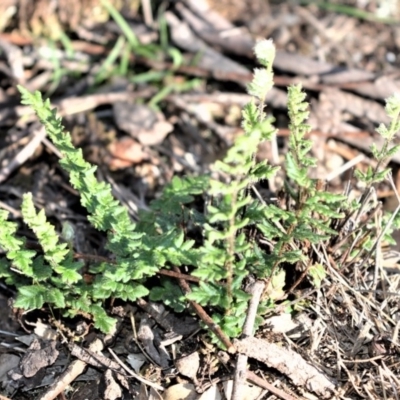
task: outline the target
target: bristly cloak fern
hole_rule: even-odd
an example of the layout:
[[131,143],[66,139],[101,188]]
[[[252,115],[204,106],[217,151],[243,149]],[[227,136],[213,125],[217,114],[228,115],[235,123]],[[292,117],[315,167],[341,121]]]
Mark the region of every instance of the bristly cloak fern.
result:
[[[260,41],[255,48],[255,54],[262,67],[255,70],[253,80],[247,90],[254,99],[244,107],[242,125],[244,133],[228,151],[225,158],[214,165],[212,178],[208,175],[173,179],[159,199],[153,201],[150,212],[142,212],[140,222],[135,224],[130,220],[127,210],[114,199],[109,184],[96,181],[95,168],[84,160],[80,149],[76,149],[48,100],[44,103],[39,93],[31,94],[20,86],[23,102],[34,109],[50,138],[62,154],[61,165],[69,173],[71,185],[80,193],[82,205],[88,210],[88,219],[95,228],[107,233],[107,248],[111,256],[109,261],[91,265],[89,270],[94,280],[88,284],[83,278],[81,263],[75,260],[72,247],[61,241],[53,226],[47,222],[43,211],[36,212],[31,195],[24,195],[22,207],[23,220],[36,236],[44,254],[26,249],[25,239],[17,237],[17,224],[8,220],[7,212],[0,210],[0,245],[7,255],[0,259],[0,278],[19,289],[15,305],[25,309],[40,308],[45,305],[62,310],[69,316],[80,314],[93,319],[96,327],[108,333],[116,322],[109,317],[103,307],[104,300],[112,297],[131,301],[148,295],[155,300],[162,300],[179,312],[186,308],[188,299],[208,307],[215,322],[232,338],[240,334],[249,298],[244,289],[245,278],[251,273],[255,279],[264,279],[268,282],[259,314],[276,300],[284,298],[285,270],[300,266],[317,286],[324,278],[325,271],[317,248],[338,235],[332,227],[332,221],[342,219],[347,205],[347,197],[322,191],[308,173],[317,161],[310,155],[311,141],[305,137],[311,128],[306,124],[308,106],[300,85],[289,87],[288,104],[291,132],[285,166],[287,177],[285,185],[288,200],[286,205],[267,203],[250,195],[258,181],[272,179],[278,168],[256,158],[258,147],[262,141],[271,140],[276,133],[272,117],[267,115],[264,108],[265,95],[273,86],[272,66],[276,49],[271,41]],[[382,125],[378,130],[386,141],[380,151],[374,145],[371,151],[378,161],[377,168],[358,173],[359,178],[369,186],[385,178],[388,172],[386,164],[399,147],[391,144],[400,126],[400,98],[392,97],[387,102],[386,111],[392,121],[388,128]],[[160,286],[147,287],[147,280],[162,269],[183,266],[201,282],[191,285],[191,293],[185,296],[175,282],[162,278]],[[204,195],[211,199],[204,213],[193,205]]]

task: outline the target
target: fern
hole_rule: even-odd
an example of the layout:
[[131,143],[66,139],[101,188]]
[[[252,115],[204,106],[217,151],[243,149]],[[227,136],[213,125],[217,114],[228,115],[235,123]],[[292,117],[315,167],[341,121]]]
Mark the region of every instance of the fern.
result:
[[[240,333],[249,296],[243,289],[244,280],[253,267],[245,256],[253,251],[256,245],[247,240],[244,229],[254,222],[244,214],[253,201],[248,189],[261,179],[271,179],[279,168],[268,165],[266,161],[256,163],[255,156],[258,146],[265,140],[270,140],[277,130],[272,126],[273,118],[266,116],[263,108],[265,96],[273,84],[272,62],[275,54],[274,47],[271,41],[263,41],[256,46],[255,52],[260,62],[265,68],[255,70],[254,78],[248,89],[249,93],[255,98],[243,110],[243,126],[245,134],[237,140],[224,159],[216,162],[214,170],[223,177],[224,181],[211,179],[209,193],[216,200],[207,208],[207,221],[204,225],[205,239],[202,257],[192,274],[204,280],[201,284],[193,288],[188,298],[201,304],[214,306],[221,311],[214,314],[213,318],[229,336],[236,336]],[[259,269],[268,268],[265,264]]]
[[[7,221],[8,214],[5,210],[0,210],[0,245],[6,252],[7,259],[10,260],[11,264],[10,269],[14,270],[15,272],[31,278],[36,277],[33,268],[33,258],[37,254],[34,250],[24,250],[25,240],[16,237],[17,225],[18,224]],[[3,261],[2,271],[0,273],[0,277],[8,277],[7,283],[14,283],[13,275],[9,273],[9,265],[7,262]]]
[[386,113],[390,119],[390,123],[387,128],[383,123],[376,130],[384,140],[382,148],[378,149],[375,143],[373,143],[370,150],[377,162],[375,168],[369,167],[367,171],[364,173],[358,170],[355,172],[358,179],[366,184],[368,189],[374,184],[383,181],[391,170],[387,166],[387,165],[393,155],[397,153],[400,149],[400,145],[393,145],[393,141],[400,128],[400,95],[394,95],[387,99],[385,109]]
[[[87,210],[90,223],[98,230],[105,232],[110,259],[88,266],[94,280],[87,284],[82,273],[82,264],[74,259],[72,244],[73,231],[64,225],[61,239],[42,211],[36,212],[31,194],[24,195],[22,206],[23,222],[36,234],[42,253],[26,249],[25,239],[17,236],[17,224],[8,220],[8,214],[0,209],[0,245],[6,256],[0,259],[0,277],[19,290],[14,306],[26,309],[35,309],[47,306],[62,310],[65,316],[81,315],[93,319],[95,327],[109,333],[115,323],[102,306],[106,299],[115,298],[130,301],[146,296],[155,301],[162,301],[177,312],[185,310],[192,301],[208,308],[213,319],[230,338],[241,334],[249,297],[243,288],[250,273],[257,279],[264,279],[267,283],[257,320],[277,301],[286,298],[286,271],[303,271],[299,277],[319,286],[325,277],[326,271],[316,249],[338,241],[337,227],[353,213],[360,212],[362,201],[349,203],[346,196],[326,192],[321,184],[310,177],[310,171],[317,163],[310,153],[312,142],[305,137],[311,128],[307,125],[308,107],[300,85],[291,86],[287,95],[290,124],[289,148],[284,167],[287,176],[280,201],[267,203],[255,196],[257,182],[271,180],[280,168],[256,159],[257,148],[264,141],[272,140],[276,132],[273,118],[267,115],[264,106],[265,96],[274,84],[272,67],[275,51],[272,41],[260,41],[255,48],[255,54],[261,65],[254,73],[254,78],[247,89],[253,100],[243,108],[243,135],[237,139],[223,160],[215,163],[212,174],[195,177],[173,178],[160,197],[152,202],[150,210],[141,212],[139,223],[132,223],[126,209],[113,198],[110,185],[96,181],[95,168],[84,160],[80,149],[76,149],[48,100],[44,101],[39,93],[32,94],[20,86],[23,103],[32,106],[52,141],[62,153],[61,165],[69,174],[71,185],[80,193],[81,203]],[[381,126],[377,129],[385,140],[382,149],[372,147],[371,151],[377,160],[377,166],[357,175],[369,188],[386,177],[388,160],[400,147],[391,145],[400,125],[400,98],[393,97],[387,100],[386,111],[391,119],[389,127]],[[148,279],[164,269],[183,267],[200,282],[191,285],[191,292],[185,295],[175,282],[166,277],[149,287]],[[373,227],[364,226],[366,240],[353,246],[352,255],[374,250]],[[340,255],[348,250],[344,245],[335,250]],[[384,236],[390,238],[390,227]],[[210,200],[205,207],[204,197]]]

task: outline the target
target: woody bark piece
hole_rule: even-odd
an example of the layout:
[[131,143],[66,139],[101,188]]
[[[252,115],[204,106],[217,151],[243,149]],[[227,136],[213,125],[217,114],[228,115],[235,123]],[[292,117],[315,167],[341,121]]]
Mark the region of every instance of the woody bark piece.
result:
[[198,54],[197,66],[212,72],[213,76],[217,78],[226,74],[233,73],[237,74],[244,79],[249,76],[249,71],[240,64],[219,53],[210,47],[198,37],[197,38],[185,22],[181,21],[173,14],[166,11],[165,16],[166,20],[171,31],[171,37],[174,43],[187,51]]
[[122,390],[120,386],[116,381],[113,375],[113,372],[109,369],[105,371],[104,376],[105,387],[102,395],[104,399],[111,400],[115,400],[121,398],[123,395]]
[[22,359],[20,363],[20,368],[24,376],[28,378],[33,377],[41,369],[53,364],[56,360],[60,352],[56,348],[56,341],[47,341],[35,338],[32,343],[28,350]]
[[211,46],[219,46],[224,50],[239,55],[253,57],[253,49],[255,42],[248,30],[243,27],[239,30],[227,20],[220,15],[209,8],[205,8],[197,1],[189,1],[189,8],[185,7],[182,3],[177,3],[176,8],[184,19],[201,39]]
[[317,368],[310,364],[294,351],[280,347],[273,343],[269,343],[264,340],[251,337],[233,341],[237,351],[266,364],[268,367],[272,367],[278,370],[292,380],[294,384],[305,387],[309,390],[314,392],[322,398],[330,398],[335,389],[335,384],[317,369]]

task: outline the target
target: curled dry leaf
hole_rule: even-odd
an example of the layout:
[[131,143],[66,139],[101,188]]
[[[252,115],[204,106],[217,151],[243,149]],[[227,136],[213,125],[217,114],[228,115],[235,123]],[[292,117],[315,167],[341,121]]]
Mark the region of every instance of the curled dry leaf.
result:
[[138,142],[129,137],[124,137],[110,144],[108,148],[109,152],[109,157],[107,161],[109,168],[114,170],[119,169],[127,168],[148,159],[148,154]]
[[28,378],[33,376],[41,369],[53,364],[56,360],[58,358],[59,352],[56,348],[57,342],[52,340],[53,341],[48,341],[39,339],[35,339],[25,354],[21,361],[19,366],[24,376]]

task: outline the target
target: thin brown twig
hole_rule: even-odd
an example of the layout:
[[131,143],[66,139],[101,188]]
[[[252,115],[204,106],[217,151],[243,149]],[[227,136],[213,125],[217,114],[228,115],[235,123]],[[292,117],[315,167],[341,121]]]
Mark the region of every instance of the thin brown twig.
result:
[[280,398],[284,400],[300,400],[300,398],[293,397],[293,396],[288,394],[272,385],[268,382],[258,377],[255,373],[251,371],[247,371],[246,376],[247,381],[265,389],[269,391]]
[[[236,351],[235,347],[229,339],[221,329],[211,318],[199,304],[191,300],[188,300],[198,316],[220,340],[226,348],[229,353],[235,353]],[[191,290],[187,282],[183,278],[178,280],[180,286],[185,294],[190,293]],[[179,267],[173,266],[175,272],[180,273]]]
[[201,280],[199,278],[186,274],[184,274],[173,271],[162,269],[156,273],[161,275],[173,277],[178,279],[182,279],[186,281],[190,281],[192,282],[199,283]]

